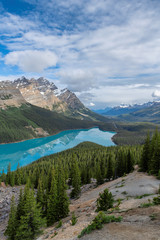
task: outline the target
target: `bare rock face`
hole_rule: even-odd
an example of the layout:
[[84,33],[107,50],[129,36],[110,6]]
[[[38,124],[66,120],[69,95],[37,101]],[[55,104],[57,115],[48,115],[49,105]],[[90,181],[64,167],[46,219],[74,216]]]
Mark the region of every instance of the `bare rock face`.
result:
[[71,90],[65,89],[61,90],[57,88],[53,82],[49,82],[47,79],[40,77],[42,78],[37,79],[37,80],[33,78],[29,80],[24,77],[21,78],[14,81],[14,86],[19,89],[22,95],[26,101],[34,105],[54,111],[62,113],[66,113],[67,112],[72,115],[72,111],[76,111],[77,110],[79,111],[86,108],[76,96],[75,94],[70,91]]
[[19,89],[22,95],[26,101],[36,106],[59,112],[64,112],[66,111],[68,107],[66,103],[61,101],[54,93],[54,92],[57,88],[54,83],[52,83],[47,80],[43,78],[35,79],[33,78],[29,80],[24,77],[20,78],[22,79],[18,79],[14,81],[14,85]]
[[77,97],[76,95],[69,90],[68,89],[64,89],[63,91],[62,89],[60,96],[59,94],[59,99],[67,103],[68,107],[74,110],[84,109],[85,107],[82,103]]
[[5,109],[9,106],[11,106],[20,107],[21,105],[26,103],[26,101],[23,97],[20,91],[10,84],[6,84],[3,82],[1,82],[0,87],[0,108]]
[[63,114],[67,116],[82,119],[92,119],[92,116],[89,116],[89,111],[82,103],[77,97],[74,93],[67,89],[61,90],[57,88],[55,84],[42,77],[37,79],[33,78],[29,79],[22,77],[12,82],[8,81],[0,82],[0,108],[4,109],[8,106],[13,106],[18,107],[27,102],[33,105]]

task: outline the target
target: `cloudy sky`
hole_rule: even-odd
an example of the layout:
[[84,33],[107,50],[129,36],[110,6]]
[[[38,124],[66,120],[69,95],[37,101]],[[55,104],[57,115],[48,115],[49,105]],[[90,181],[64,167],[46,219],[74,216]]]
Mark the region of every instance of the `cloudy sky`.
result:
[[118,105],[122,103],[140,103],[156,99],[160,96],[160,0],[154,0],[62,0],[1,0],[0,5],[0,80],[13,79],[23,75],[30,78],[42,76],[52,81],[60,88],[67,87],[76,93],[83,103],[95,109]]

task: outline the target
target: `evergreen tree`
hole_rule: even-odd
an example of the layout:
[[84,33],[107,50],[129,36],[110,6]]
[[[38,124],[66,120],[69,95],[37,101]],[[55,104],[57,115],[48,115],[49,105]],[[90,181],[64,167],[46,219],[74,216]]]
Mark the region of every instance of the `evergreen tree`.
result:
[[11,183],[11,163],[9,163],[7,169],[6,182],[7,185]]
[[15,174],[15,184],[17,185],[21,185],[21,179],[22,181],[21,176],[20,166],[18,162],[17,170]]
[[99,165],[100,164],[97,164],[96,169],[96,175],[97,185],[100,185],[104,183],[104,180],[101,173],[101,169]]
[[158,175],[158,173],[160,169],[160,134],[157,138],[157,140],[155,144],[155,150],[151,159],[150,166],[150,170],[152,174],[154,174]]
[[44,193],[43,184],[40,178],[39,177],[37,192],[37,204],[38,202],[41,208],[43,212],[44,209]]
[[51,180],[51,184],[50,191],[48,195],[47,208],[47,225],[49,226],[51,225],[58,220],[57,214],[58,216],[57,209],[57,201],[58,203],[57,194],[57,184],[55,176],[55,173],[53,169],[52,168]]
[[5,232],[5,235],[8,236],[8,240],[16,240],[16,208],[14,196],[12,196],[11,203],[11,207],[10,211],[8,224]]
[[110,180],[113,176],[113,155],[110,154],[107,162],[107,170],[106,177],[110,182]]
[[35,239],[36,236],[41,232],[40,228],[44,225],[44,219],[42,219],[41,213],[41,209],[39,208],[37,204],[36,199],[34,196],[34,191],[30,189],[27,187],[25,190],[23,202],[23,215],[20,216],[20,220],[18,225],[17,227],[16,236],[16,240],[23,240],[21,239],[28,240]]
[[127,164],[126,169],[126,173],[131,173],[129,172],[133,171],[134,167],[133,166],[133,161],[132,156],[130,150],[128,150],[127,159],[127,161],[126,166]]
[[[143,150],[140,164],[141,170],[145,172],[148,171],[151,154],[150,143],[150,134],[148,133],[146,138],[145,143],[143,147]],[[153,145],[153,142],[152,143]]]
[[58,186],[57,191],[57,200],[58,198],[57,205],[57,220],[61,219],[67,216],[69,212],[69,200],[67,196],[66,189],[66,185],[65,181],[64,172],[62,166],[61,162],[60,164],[59,162],[58,168],[57,185]]
[[16,215],[17,225],[19,225],[19,222],[21,217],[24,213],[23,204],[24,206],[24,196],[21,188],[20,190],[19,198],[18,202]]
[[72,171],[71,169],[72,175],[72,185],[73,189],[71,193],[71,197],[74,198],[74,197],[78,197],[81,191],[80,185],[81,187],[81,181],[80,172],[77,161],[75,160],[73,160],[72,167]]
[[105,189],[104,192],[99,194],[99,198],[97,200],[97,210],[95,211],[106,211],[110,208],[114,206],[113,205],[114,200],[111,192],[108,191],[108,189]]

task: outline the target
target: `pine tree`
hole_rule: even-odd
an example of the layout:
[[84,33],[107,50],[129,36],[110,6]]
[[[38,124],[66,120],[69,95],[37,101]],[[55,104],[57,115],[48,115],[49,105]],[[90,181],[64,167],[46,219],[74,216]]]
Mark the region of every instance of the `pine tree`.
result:
[[24,203],[24,195],[22,191],[22,189],[20,189],[19,199],[18,202],[16,216],[17,224],[18,226],[21,217],[24,213],[23,207]]
[[150,143],[150,134],[148,133],[146,138],[145,143],[143,147],[143,150],[140,164],[141,170],[145,172],[148,171],[151,154]]
[[17,224],[16,219],[16,208],[14,196],[12,196],[11,203],[11,207],[9,217],[8,225],[5,232],[5,235],[8,236],[8,240],[16,240],[16,222]]
[[157,138],[157,140],[155,144],[155,150],[151,159],[150,166],[150,170],[152,174],[154,174],[158,175],[158,174],[160,167],[160,134]]
[[61,219],[67,216],[69,212],[69,200],[67,196],[66,190],[66,186],[64,174],[63,170],[62,165],[63,164],[59,163],[58,168],[57,185],[58,186],[57,191],[57,220]]
[[111,192],[108,191],[108,189],[105,189],[104,192],[99,194],[99,198],[97,200],[97,210],[95,211],[106,211],[110,208],[114,206],[113,205],[114,200]]
[[80,185],[81,187],[81,181],[80,172],[77,161],[75,160],[73,160],[72,167],[72,171],[71,169],[72,175],[72,185],[73,189],[71,193],[71,197],[74,198],[74,197],[78,197],[81,191]]
[[57,194],[57,181],[56,181],[54,169],[52,169],[51,180],[51,184],[50,191],[47,197],[48,197],[47,206],[47,225],[49,226],[51,225],[58,220],[57,214],[58,216],[57,209],[57,201],[58,203]]
[[100,164],[97,164],[96,169],[96,177],[97,185],[100,185],[104,183],[104,180],[101,173],[101,169],[99,165]]
[[132,156],[130,151],[129,149],[127,156],[127,164],[125,165],[127,165],[126,169],[126,173],[131,173],[129,172],[133,171],[134,167],[133,169],[133,163]]
[[21,185],[21,175],[20,166],[18,162],[17,170],[15,174],[15,184],[17,185]]
[[6,184],[10,184],[11,182],[11,163],[9,163],[7,169],[6,182]]
[[36,236],[41,232],[40,228],[44,225],[44,219],[42,219],[41,212],[41,211],[37,204],[36,199],[34,196],[34,191],[29,189],[28,186],[25,190],[23,202],[23,213],[20,217],[19,223],[17,227],[16,236],[16,240],[23,240],[21,239],[28,240],[35,239]]
[[41,208],[43,212],[44,209],[44,193],[43,184],[40,178],[39,177],[37,192],[37,204],[38,202]]
[[110,180],[113,176],[113,155],[110,154],[107,162],[107,170],[106,177],[110,182]]

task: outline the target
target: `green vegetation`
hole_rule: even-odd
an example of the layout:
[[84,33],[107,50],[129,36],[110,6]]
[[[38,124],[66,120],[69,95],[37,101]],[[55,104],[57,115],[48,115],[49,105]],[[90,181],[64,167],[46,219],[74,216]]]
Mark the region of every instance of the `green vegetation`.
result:
[[74,212],[73,211],[72,216],[71,223],[73,227],[77,222],[77,217],[76,217]]
[[141,208],[145,208],[156,205],[160,205],[160,195],[156,196],[158,197],[154,197],[152,203],[150,199],[148,199],[148,203],[144,203],[140,205]]
[[154,194],[142,194],[144,195],[136,196],[135,199],[141,199],[148,196],[152,195]]
[[57,225],[56,228],[60,228],[61,227],[63,223],[62,220],[60,220]]
[[50,134],[54,134],[60,131],[67,130],[67,129],[88,128],[95,126],[95,123],[93,122],[77,120],[72,118],[66,117],[64,115],[54,112],[38,107],[29,104],[25,104],[20,107],[21,108],[12,107],[8,107],[8,108],[4,110],[0,109],[0,143],[5,143],[18,141],[26,139],[29,139],[37,136],[34,131],[35,128],[40,127],[46,131]]
[[111,222],[120,222],[122,221],[122,217],[116,217],[113,215],[107,215],[103,212],[99,212],[97,216],[95,218],[90,225],[89,225],[84,229],[82,231],[78,237],[79,238],[80,238],[86,234],[88,234],[94,230],[98,229],[102,229],[103,228],[103,224],[107,224]]
[[[47,185],[48,179],[51,169],[55,168],[55,172],[57,172],[57,166],[61,163],[62,171],[64,175],[65,182],[69,180],[69,184],[73,184],[73,197],[77,197],[80,192],[80,186],[84,184],[90,183],[92,178],[96,178],[99,185],[101,183],[97,180],[101,178],[102,182],[107,181],[120,177],[124,175],[124,173],[128,173],[132,171],[136,159],[136,163],[140,159],[142,146],[121,146],[105,147],[92,143],[86,142],[88,143],[81,143],[76,147],[63,152],[44,157],[23,168],[19,168],[13,172],[8,171],[7,174],[2,173],[0,179],[5,182],[9,184],[14,183],[17,185],[26,184],[28,176],[33,187],[37,188],[39,180],[40,179],[44,189],[48,189]],[[110,171],[110,176],[108,175],[109,171],[108,172],[109,166],[112,166],[112,171]],[[77,172],[72,173],[75,168]],[[98,175],[97,172],[97,167],[99,167]],[[41,202],[45,201],[42,198]]]
[[114,206],[113,205],[114,200],[111,192],[108,191],[108,189],[105,189],[104,192],[99,194],[99,198],[97,200],[97,207],[96,211],[106,211]]
[[148,134],[144,144],[141,158],[140,163],[140,165],[141,171],[147,172],[146,171],[151,174],[156,174],[154,175],[158,176],[160,168],[160,134],[157,129],[151,139],[150,138],[149,132]]
[[34,196],[34,190],[30,189],[28,184],[27,184],[23,193],[21,190],[20,194],[18,206],[16,207],[15,203],[14,198],[12,198],[10,215],[9,216],[8,226],[7,227],[5,233],[9,240],[16,240],[27,239],[25,240],[35,239],[35,237],[41,233],[41,232],[40,228],[45,225],[45,221],[42,217],[41,214],[41,210],[39,206],[36,201],[36,199]]

